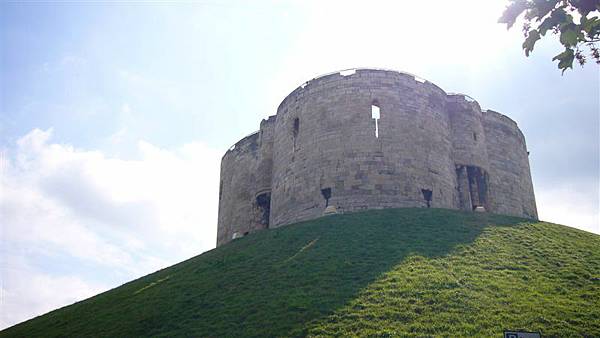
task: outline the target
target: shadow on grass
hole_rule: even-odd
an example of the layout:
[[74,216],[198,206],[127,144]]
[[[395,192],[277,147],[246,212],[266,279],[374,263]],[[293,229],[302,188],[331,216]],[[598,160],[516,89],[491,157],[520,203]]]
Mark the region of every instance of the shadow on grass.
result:
[[411,255],[434,257],[446,255],[460,245],[467,245],[474,241],[489,224],[509,226],[525,221],[520,218],[437,209],[388,209],[327,217],[254,234],[103,294],[20,325],[3,333],[18,336],[192,336],[213,337],[236,336],[303,336],[310,324],[332,313],[352,300],[359,291]]

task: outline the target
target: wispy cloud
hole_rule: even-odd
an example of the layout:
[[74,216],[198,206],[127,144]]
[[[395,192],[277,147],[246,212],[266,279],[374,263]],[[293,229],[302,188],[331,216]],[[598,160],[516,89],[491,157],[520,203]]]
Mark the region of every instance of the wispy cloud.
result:
[[[0,213],[2,220],[2,245],[3,307],[1,323],[3,327],[42,313],[53,307],[62,306],[89,296],[98,291],[154,271],[214,247],[216,232],[217,188],[220,153],[201,143],[190,143],[173,150],[162,149],[143,141],[138,142],[138,160],[126,160],[107,157],[103,152],[75,148],[71,145],[52,143],[52,130],[35,129],[18,140],[16,147],[4,157],[0,179]],[[98,271],[105,271],[114,277],[112,281],[85,272],[85,268],[78,269],[64,268],[71,265],[92,267]]]

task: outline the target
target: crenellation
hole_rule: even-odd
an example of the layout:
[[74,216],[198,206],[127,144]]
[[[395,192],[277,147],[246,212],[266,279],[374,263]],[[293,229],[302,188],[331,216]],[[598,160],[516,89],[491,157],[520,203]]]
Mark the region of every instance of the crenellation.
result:
[[[492,212],[536,218],[537,214],[524,138],[514,121],[494,111],[482,111],[478,102],[463,94],[449,94],[434,84],[410,74],[378,69],[357,69],[327,74],[308,81],[288,95],[277,108],[277,114],[261,122],[260,131],[241,140],[223,157],[221,171],[218,236],[217,245],[230,241],[234,233],[245,233],[323,216],[326,206],[332,206],[339,212],[350,212],[367,209],[402,207],[428,207],[473,210],[478,206]],[[378,115],[372,115],[373,104],[378,110]]]

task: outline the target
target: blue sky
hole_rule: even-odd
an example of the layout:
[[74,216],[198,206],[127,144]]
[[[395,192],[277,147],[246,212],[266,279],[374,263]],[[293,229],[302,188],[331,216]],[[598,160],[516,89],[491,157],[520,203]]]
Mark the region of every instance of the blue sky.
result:
[[539,42],[532,56],[526,59],[520,47],[522,38],[519,28],[509,31],[496,22],[505,5],[504,1],[370,2],[368,6],[353,2],[279,1],[254,2],[232,1],[117,3],[0,3],[0,147],[1,299],[0,329],[94,294],[213,248],[216,240],[217,188],[221,154],[240,138],[258,129],[261,119],[274,114],[280,101],[298,85],[320,74],[353,67],[389,68],[413,73],[431,81],[448,92],[463,92],[475,98],[482,107],[502,112],[517,121],[527,140],[540,218],[599,233],[600,91],[598,67],[593,64],[561,74],[550,59],[561,50],[556,41],[547,38]]

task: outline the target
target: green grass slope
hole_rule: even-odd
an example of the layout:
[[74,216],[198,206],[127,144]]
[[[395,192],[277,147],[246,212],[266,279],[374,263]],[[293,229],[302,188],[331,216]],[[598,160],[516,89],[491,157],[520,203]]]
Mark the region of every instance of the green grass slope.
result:
[[501,336],[504,329],[523,329],[551,336],[600,336],[600,236],[559,225],[524,220],[520,218],[437,209],[389,209],[327,217],[272,230],[259,232],[89,299],[19,324],[0,332],[1,337],[101,336],[110,337],[141,336],[192,336],[196,337],[273,336]]

